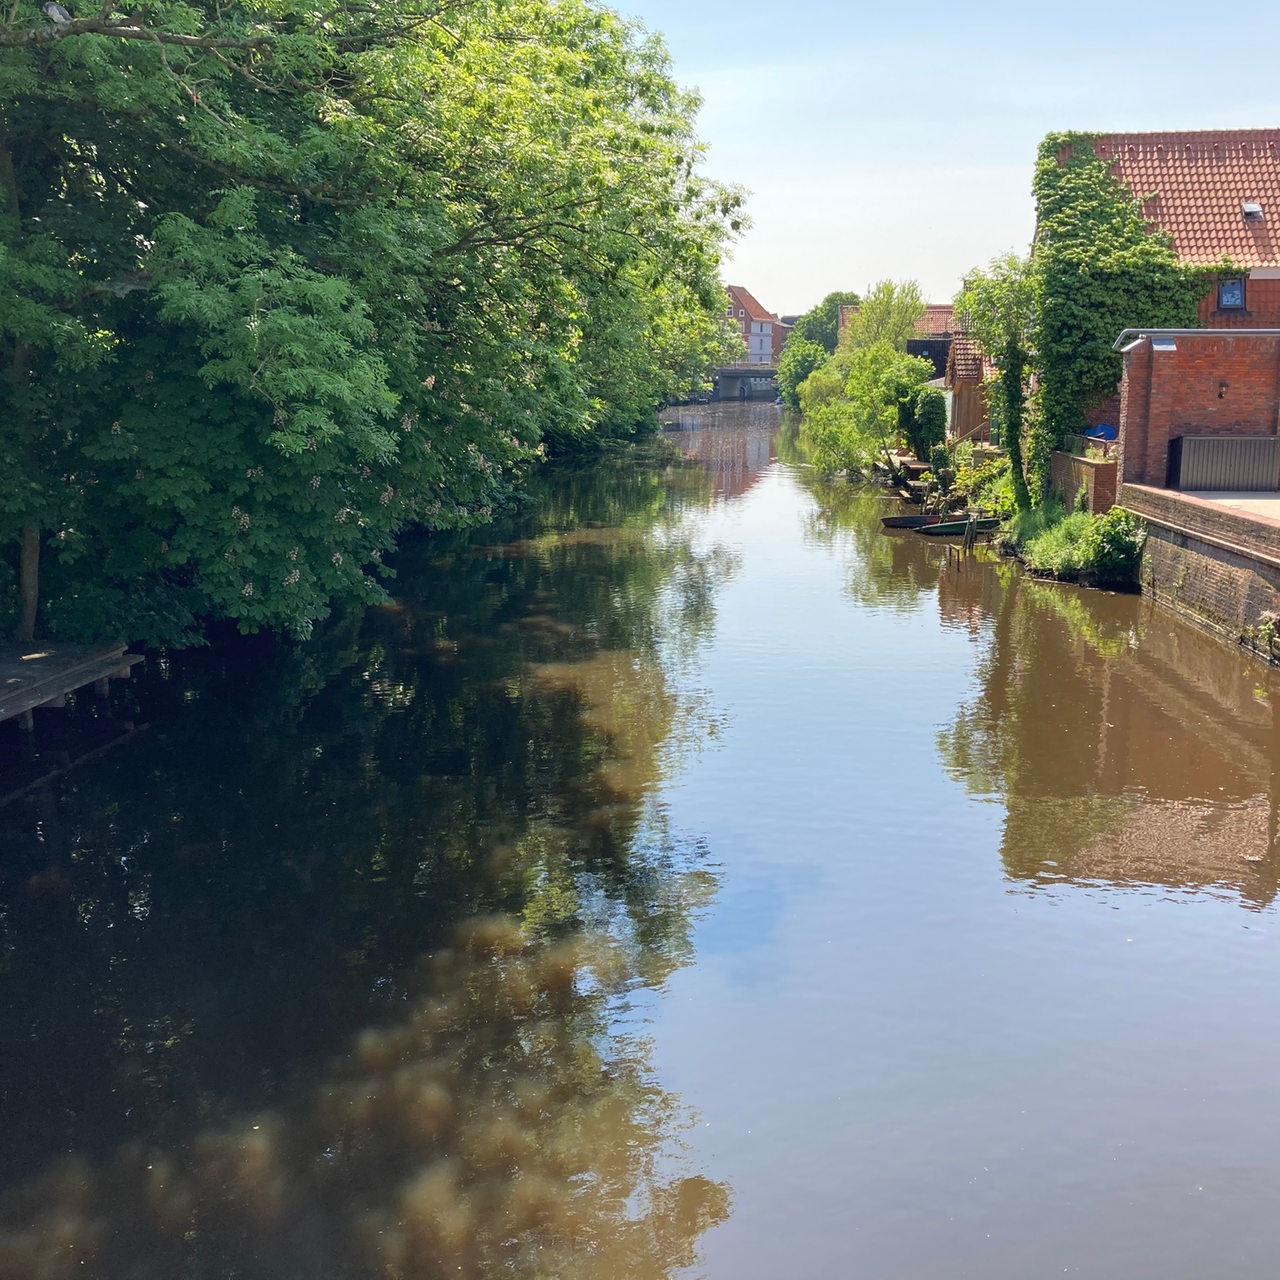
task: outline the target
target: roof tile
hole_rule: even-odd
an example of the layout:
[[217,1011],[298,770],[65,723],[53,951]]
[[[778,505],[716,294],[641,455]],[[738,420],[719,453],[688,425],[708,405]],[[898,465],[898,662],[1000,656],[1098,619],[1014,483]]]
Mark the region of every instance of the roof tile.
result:
[[953,333],[953,305],[948,304],[927,304],[924,313],[915,321],[915,331],[920,334],[934,336],[945,336]]
[[777,321],[778,317],[773,313],[767,311],[749,291],[742,286],[726,286],[726,292],[732,297],[735,307],[746,310],[748,318],[754,321]]
[[[1143,213],[1151,223],[1170,234],[1181,262],[1206,267],[1228,257],[1238,266],[1249,269],[1280,266],[1280,128],[1191,132],[1120,134],[1098,138],[1093,145],[1100,158],[1111,161],[1113,174],[1143,202]],[[1240,207],[1245,200],[1262,204],[1263,218],[1246,221]]]
[[952,367],[948,372],[953,379],[964,379],[979,380],[983,375],[983,356],[980,348],[975,340],[962,336],[953,338],[950,356]]

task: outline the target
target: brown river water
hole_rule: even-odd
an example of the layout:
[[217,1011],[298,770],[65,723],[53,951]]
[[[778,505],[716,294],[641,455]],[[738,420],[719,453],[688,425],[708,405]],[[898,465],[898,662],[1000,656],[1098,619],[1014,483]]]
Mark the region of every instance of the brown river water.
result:
[[334,620],[303,650],[252,637],[148,660],[133,681],[39,719],[34,747],[10,724],[0,736],[0,1280],[343,1280],[517,1277],[529,1280],[835,1280],[1272,1277],[1280,1254],[1280,876],[1276,673],[1141,600],[1032,581],[984,550],[966,559],[916,534],[880,532],[885,496],[819,480],[772,405],[671,410],[668,437],[689,461],[616,459],[551,472],[516,516],[472,535],[411,541],[399,556],[395,604]]

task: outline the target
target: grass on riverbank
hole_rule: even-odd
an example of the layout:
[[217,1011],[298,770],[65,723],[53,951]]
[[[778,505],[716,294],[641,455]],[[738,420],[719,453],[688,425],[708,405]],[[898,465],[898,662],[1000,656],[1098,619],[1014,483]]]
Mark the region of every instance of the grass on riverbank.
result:
[[1006,523],[999,538],[1002,548],[1016,555],[1032,573],[1114,590],[1136,590],[1146,528],[1129,512],[1117,507],[1096,516],[1083,511],[1066,512],[1059,501],[1051,498],[1029,512],[1015,513]]

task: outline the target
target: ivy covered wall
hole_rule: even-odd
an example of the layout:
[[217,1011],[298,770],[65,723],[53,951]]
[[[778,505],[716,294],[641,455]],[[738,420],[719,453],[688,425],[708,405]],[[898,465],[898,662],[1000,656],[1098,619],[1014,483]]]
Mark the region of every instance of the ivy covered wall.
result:
[[1198,326],[1198,304],[1220,268],[1191,268],[1178,262],[1170,237],[1147,225],[1139,200],[1111,172],[1110,164],[1095,153],[1096,133],[1050,133],[1040,144],[1033,186],[1038,219],[1032,264],[1036,291],[1035,362],[1038,384],[1038,405],[1028,443],[1028,469],[1033,494],[1042,492],[1048,478],[1049,456],[1066,435],[1081,430],[1089,403],[1114,394],[1121,374],[1121,359],[1110,348],[1123,328],[1141,326],[1178,328]]

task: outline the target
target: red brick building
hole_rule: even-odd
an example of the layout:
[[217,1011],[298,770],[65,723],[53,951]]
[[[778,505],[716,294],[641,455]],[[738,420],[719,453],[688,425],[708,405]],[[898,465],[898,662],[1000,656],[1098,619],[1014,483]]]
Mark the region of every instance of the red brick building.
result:
[[[938,339],[949,338],[954,330],[954,307],[950,302],[941,304],[926,304],[923,312],[914,323],[915,334],[921,339]],[[838,332],[842,338],[859,307],[855,304],[842,304],[839,309]]]
[[785,337],[781,323],[777,315],[766,310],[748,290],[740,286],[728,285],[726,289],[727,297],[726,317],[738,325],[748,351],[747,362],[767,366],[775,363]]
[[1136,196],[1149,223],[1171,235],[1178,258],[1188,265],[1211,267],[1228,258],[1240,273],[1222,276],[1200,306],[1200,324],[1212,328],[1266,328],[1280,326],[1280,128],[1244,130],[1119,134],[1098,138],[1093,147],[1100,158],[1111,162],[1113,175]]
[[[1280,426],[1280,331],[1234,334],[1217,330],[1178,331],[1158,329],[1126,335],[1121,393],[1120,483],[1177,488],[1276,490],[1280,485],[1280,463],[1244,442],[1275,437]],[[1220,483],[1200,483],[1179,474],[1179,451],[1172,442],[1188,440],[1210,443],[1217,454],[1228,448],[1249,462],[1243,470],[1233,466],[1233,459],[1224,455],[1225,479]]]

